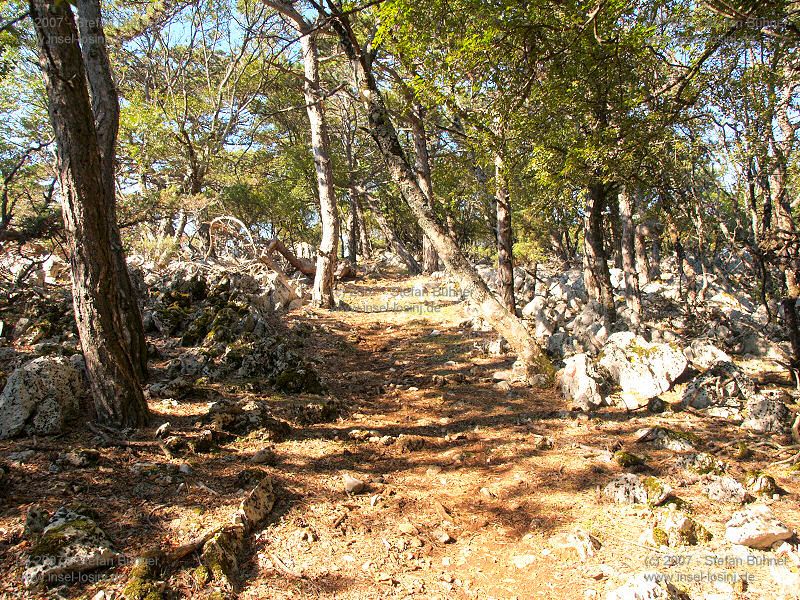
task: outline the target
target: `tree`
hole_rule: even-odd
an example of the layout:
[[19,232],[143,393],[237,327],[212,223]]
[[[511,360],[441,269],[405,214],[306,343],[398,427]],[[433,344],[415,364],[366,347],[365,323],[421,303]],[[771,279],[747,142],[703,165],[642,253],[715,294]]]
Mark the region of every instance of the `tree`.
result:
[[78,25],[83,59],[89,84],[104,186],[106,198],[111,200],[107,208],[113,250],[112,254],[117,272],[119,303],[124,338],[128,346],[135,371],[143,383],[147,377],[147,348],[138,301],[129,276],[117,221],[116,208],[116,148],[120,114],[119,101],[107,50],[100,5],[100,0],[78,0]]
[[109,424],[124,427],[145,425],[148,417],[148,410],[138,381],[137,370],[126,339],[125,318],[120,300],[125,285],[119,280],[128,274],[120,270],[114,252],[121,252],[116,242],[119,238],[113,218],[114,198],[108,193],[94,116],[86,83],[86,73],[78,41],[78,30],[69,4],[30,0],[30,11],[38,41],[40,64],[44,75],[50,116],[58,149],[59,180],[72,281],[75,315],[98,419]]
[[312,299],[315,305],[324,308],[332,308],[336,305],[333,293],[334,288],[339,235],[339,218],[335,195],[329,136],[319,72],[319,52],[317,42],[317,34],[318,26],[306,20],[289,2],[265,0],[266,4],[276,10],[289,19],[300,35],[304,69],[304,93],[311,134],[311,148],[314,159],[320,203],[320,219],[322,227],[322,236],[317,252],[317,266],[314,283]]

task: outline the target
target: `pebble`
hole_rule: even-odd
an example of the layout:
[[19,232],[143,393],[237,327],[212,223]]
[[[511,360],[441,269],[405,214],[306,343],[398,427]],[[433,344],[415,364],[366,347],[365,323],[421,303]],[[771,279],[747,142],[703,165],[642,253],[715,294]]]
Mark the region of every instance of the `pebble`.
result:
[[362,492],[367,488],[365,482],[350,475],[346,473],[342,473],[342,478],[344,486],[345,491],[349,494],[358,494]]

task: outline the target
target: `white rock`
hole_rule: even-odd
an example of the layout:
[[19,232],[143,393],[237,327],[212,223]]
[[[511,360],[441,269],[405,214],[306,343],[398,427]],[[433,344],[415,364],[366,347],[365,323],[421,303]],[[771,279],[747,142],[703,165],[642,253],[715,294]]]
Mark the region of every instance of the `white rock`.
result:
[[534,555],[520,555],[512,557],[512,563],[515,567],[519,569],[523,569],[527,568],[538,560],[538,557]]
[[642,479],[634,473],[624,473],[611,480],[603,490],[603,495],[618,504],[649,504],[655,507],[662,504],[673,494],[670,486],[653,477]]
[[358,494],[362,492],[367,488],[365,482],[350,475],[346,473],[342,473],[342,478],[344,486],[346,492],[350,494]]
[[666,344],[653,344],[630,332],[619,332],[610,336],[600,355],[598,366],[609,373],[612,379],[631,397],[638,397],[642,406],[646,405],[647,401],[669,390],[675,380],[686,371],[688,362],[683,353]]
[[793,534],[791,530],[774,516],[770,508],[764,505],[753,505],[734,514],[726,525],[726,537],[730,542],[758,549],[767,549],[777,542],[791,538]]
[[673,585],[666,581],[664,575],[656,572],[643,572],[632,577],[622,586],[607,593],[606,600],[679,600],[684,597],[680,593]]
[[688,347],[684,348],[684,354],[689,362],[696,368],[705,371],[718,362],[731,362],[731,357],[726,353],[707,341],[703,340],[694,340]]
[[590,410],[606,403],[603,393],[603,380],[596,372],[587,354],[577,354],[565,360],[565,367],[557,374],[562,393],[571,403],[575,407],[581,410]]
[[702,486],[705,494],[711,499],[720,502],[742,504],[751,499],[752,499],[744,486],[731,476],[720,476],[709,474],[704,477]]
[[31,435],[51,435],[60,433],[66,421],[77,415],[81,398],[85,390],[83,376],[70,360],[63,357],[40,357],[15,370],[8,379],[7,383],[0,397],[0,439],[7,439],[23,433]]
[[28,556],[22,578],[25,587],[33,587],[43,583],[57,583],[59,575],[101,568],[112,567],[118,555],[113,549],[106,535],[91,518],[62,507],[52,517],[42,533],[42,539],[48,539],[46,546],[33,545]]

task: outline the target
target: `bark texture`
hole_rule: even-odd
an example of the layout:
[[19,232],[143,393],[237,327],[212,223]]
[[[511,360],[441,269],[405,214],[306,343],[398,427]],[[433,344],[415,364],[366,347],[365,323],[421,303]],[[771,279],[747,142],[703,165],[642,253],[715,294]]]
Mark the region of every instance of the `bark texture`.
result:
[[98,420],[115,426],[136,427],[144,425],[148,417],[148,410],[139,385],[137,371],[130,355],[124,324],[125,319],[120,303],[121,287],[113,229],[94,117],[86,83],[86,74],[78,41],[78,30],[68,3],[55,3],[42,0],[30,0],[30,12],[37,35],[40,62],[44,77],[50,117],[58,148],[58,169],[71,274],[75,315]]
[[317,265],[312,295],[313,304],[322,308],[333,308],[335,304],[334,295],[335,276],[339,236],[339,220],[334,188],[333,170],[330,155],[330,144],[324,108],[321,96],[319,73],[319,59],[315,33],[301,27],[302,36],[301,40],[304,63],[305,77],[304,92],[311,133],[311,143],[316,173],[320,204],[320,217],[322,228],[322,234],[317,257]]
[[505,166],[502,154],[498,152],[495,158],[496,210],[496,238],[498,257],[498,282],[501,299],[508,310],[515,314],[516,308],[514,290],[513,255],[513,234],[512,230],[510,196],[505,171]]
[[[413,108],[413,114],[411,120],[415,151],[415,171],[420,188],[427,199],[429,207],[433,208],[433,194],[432,175],[424,119],[425,113],[424,108],[417,104]],[[429,238],[423,234],[422,268],[424,273],[431,274],[439,269],[439,260],[436,249]]]
[[585,270],[584,277],[587,290],[591,296],[602,305],[607,319],[611,322],[616,321],[616,312],[614,303],[613,292],[604,241],[603,213],[608,197],[608,189],[603,183],[595,183],[590,186],[588,191],[584,233],[584,250]]
[[621,225],[621,254],[625,285],[625,302],[630,311],[631,325],[635,331],[641,325],[641,314],[642,310],[636,259],[635,242],[636,235],[633,217],[633,201],[628,190],[624,188],[619,195],[619,210]]
[[81,49],[90,91],[104,186],[108,208],[107,212],[113,248],[113,255],[119,283],[119,303],[122,320],[121,324],[130,352],[134,367],[141,382],[147,379],[147,348],[137,296],[132,284],[128,270],[116,215],[116,145],[119,128],[120,109],[118,95],[111,68],[103,27],[100,0],[78,0],[78,23]]

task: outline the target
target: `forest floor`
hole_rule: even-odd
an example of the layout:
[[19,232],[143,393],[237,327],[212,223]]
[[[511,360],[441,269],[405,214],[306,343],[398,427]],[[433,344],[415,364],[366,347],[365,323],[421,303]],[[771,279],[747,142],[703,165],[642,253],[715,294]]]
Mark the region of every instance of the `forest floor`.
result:
[[[657,425],[697,434],[699,448],[726,462],[729,474],[742,481],[747,471],[765,468],[788,494],[770,503],[777,517],[791,526],[800,526],[800,474],[768,464],[789,456],[776,444],[789,444],[785,439],[756,436],[722,420],[686,412],[651,414],[608,409],[590,415],[568,412],[560,394],[494,381],[493,373],[511,367],[511,358],[489,356],[483,349],[493,336],[462,327],[468,316],[458,299],[440,292],[440,281],[386,277],[343,284],[341,290],[351,309],[332,312],[298,309],[288,319],[313,327],[306,348],[332,393],[347,408],[338,421],[294,428],[286,440],[269,444],[252,434],[221,445],[217,453],[167,459],[153,440],[156,426],[169,420],[173,431],[190,430],[208,408],[203,393],[178,402],[152,400],[153,424],[124,446],[103,448],[99,464],[91,468],[49,469],[60,452],[92,445],[97,438],[85,431],[47,440],[22,440],[0,443],[0,455],[35,450],[13,466],[0,521],[0,593],[5,597],[42,597],[22,590],[20,579],[27,542],[23,534],[26,511],[34,503],[51,510],[76,499],[99,511],[101,525],[124,556],[132,558],[151,547],[174,548],[228,521],[249,485],[268,473],[276,483],[277,503],[240,564],[240,598],[596,598],[637,572],[753,574],[746,591],[724,582],[676,583],[693,597],[772,598],[769,566],[731,565],[732,547],[725,541],[724,524],[739,507],[714,503],[701,492],[699,482],[675,465],[674,453],[634,443],[638,429]],[[621,447],[646,458],[646,472],[665,480],[713,537],[704,547],[664,552],[644,545],[639,538],[653,520],[653,510],[641,505],[619,506],[601,498],[600,489],[622,469],[608,457]],[[49,591],[49,596],[115,598],[126,582],[130,560],[88,579],[88,583]],[[196,557],[190,557],[168,574],[168,586],[178,597],[201,597],[210,591],[195,579]],[[580,529],[596,537],[601,547],[584,559],[563,543],[566,535]],[[365,492],[348,496],[342,485],[343,471],[368,483]],[[307,398],[269,395],[277,414]],[[253,465],[252,456],[269,445],[275,457],[268,465]],[[752,450],[751,457],[738,458],[740,440]],[[761,363],[752,370],[779,372],[777,367]],[[189,463],[191,474],[176,472],[180,463]]]

